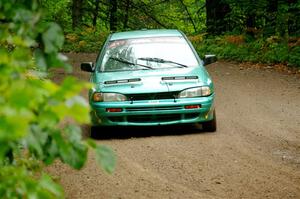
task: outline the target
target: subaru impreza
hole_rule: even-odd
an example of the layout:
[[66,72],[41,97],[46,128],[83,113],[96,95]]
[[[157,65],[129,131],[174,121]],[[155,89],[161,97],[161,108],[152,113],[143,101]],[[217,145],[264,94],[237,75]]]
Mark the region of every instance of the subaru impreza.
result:
[[180,31],[176,30],[141,30],[115,33],[109,35],[98,56],[95,63],[87,62],[80,64],[83,71],[91,72],[90,80],[94,86],[89,92],[89,101],[91,108],[92,128],[98,126],[143,126],[170,125],[192,123],[200,123],[205,131],[216,132],[216,118],[214,102],[215,95],[213,82],[206,69],[205,66],[212,63],[216,60],[214,55],[207,55],[201,60],[188,38]]

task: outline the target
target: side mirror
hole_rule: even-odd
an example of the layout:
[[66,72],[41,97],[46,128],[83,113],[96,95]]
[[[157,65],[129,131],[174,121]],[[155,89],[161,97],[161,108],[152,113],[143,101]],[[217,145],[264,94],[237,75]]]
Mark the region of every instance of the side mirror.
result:
[[217,59],[216,55],[205,55],[204,60],[204,66],[211,64],[217,61]]
[[94,66],[93,62],[83,62],[85,63],[81,63],[81,70],[83,71],[90,72],[94,72]]

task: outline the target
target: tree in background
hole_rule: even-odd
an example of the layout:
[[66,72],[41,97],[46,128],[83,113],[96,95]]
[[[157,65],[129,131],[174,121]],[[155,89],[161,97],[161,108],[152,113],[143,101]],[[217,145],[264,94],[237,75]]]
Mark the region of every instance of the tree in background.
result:
[[118,1],[116,0],[111,0],[109,1],[110,3],[110,10],[109,14],[110,12],[109,19],[110,29],[111,31],[115,31],[117,30],[117,26],[118,20],[117,22],[118,17],[117,17]]
[[231,11],[227,13],[227,17],[233,20],[229,20],[229,23],[234,25],[237,29],[242,30],[239,32],[251,33],[249,34],[253,36],[259,34],[262,36],[267,36],[276,35],[283,38],[287,39],[291,35],[299,35],[299,29],[297,30],[298,24],[295,20],[299,19],[300,7],[300,2],[295,0],[284,1],[272,0],[237,0],[239,1],[231,0],[225,0],[228,4]]
[[52,1],[44,0],[38,0],[40,7],[46,8],[43,11],[43,16],[42,20],[49,22],[55,22],[65,29],[72,29],[72,4],[71,0],[50,0]]
[[[112,31],[166,28],[178,29],[193,37],[193,41],[199,42],[212,36],[218,40],[222,37],[226,40],[218,43],[225,44],[228,39],[235,44],[239,44],[249,43],[249,47],[257,54],[251,55],[245,51],[243,55],[233,55],[234,59],[239,59],[239,57],[247,57],[246,60],[261,60],[264,62],[275,62],[296,63],[297,57],[294,53],[298,52],[298,38],[300,34],[300,0],[288,0],[284,1],[274,0],[178,0],[72,0],[55,0],[51,1],[41,0],[46,10],[50,12],[48,21],[56,21],[64,27],[63,31],[67,37],[67,41],[64,50],[69,51],[88,51],[93,52],[98,51],[107,35]],[[82,1],[81,18],[81,25],[74,29],[70,28],[72,23],[72,18],[67,16],[71,16],[72,6],[75,1]],[[64,14],[61,10],[65,10],[68,14]],[[232,51],[226,50],[226,53]],[[295,60],[290,62],[286,60]],[[248,49],[244,45],[244,49]]]
[[300,22],[299,24],[300,18],[300,1],[298,0],[289,0],[289,7],[288,11],[289,15],[288,26],[289,35],[300,35]]
[[197,34],[205,32],[216,35],[233,31],[248,34],[254,36],[258,34],[263,35],[278,35],[282,36],[299,34],[299,6],[299,1],[295,0],[282,1],[274,0],[201,0],[197,1],[193,0],[97,0],[54,0],[52,1],[40,0],[45,8],[51,14],[48,14],[50,20],[54,20],[64,27],[64,31],[71,32],[69,28],[71,23],[74,29],[82,29],[82,27],[94,27],[98,30],[103,32],[118,31],[129,29],[175,28],[183,30],[188,34]]
[[131,6],[131,0],[128,0],[124,1],[125,5],[124,4],[125,10],[124,15],[123,20],[124,18],[123,23],[123,28],[125,31],[128,27],[128,23],[129,17]]
[[228,4],[226,2],[218,0],[206,0],[206,23],[207,33],[216,34],[216,35],[224,33],[225,31],[229,31],[229,27],[227,22],[225,19],[226,15],[229,14],[230,10],[230,8]]
[[[83,27],[92,27],[103,32],[126,30],[126,29],[163,28],[173,28],[184,29],[188,32],[195,34],[200,32],[205,26],[205,4],[204,0],[197,1],[193,0],[142,0],[144,1],[136,0],[56,0],[50,1],[44,0],[40,0],[45,9],[49,13],[47,16],[48,21],[55,20],[64,28],[64,31],[70,32]],[[64,11],[70,14],[65,14],[60,11]],[[70,29],[71,26],[73,30]]]
[[93,27],[96,27],[97,23],[98,16],[99,12],[99,6],[100,0],[95,0],[95,8],[93,14],[94,12],[93,21]]
[[264,36],[268,36],[275,35],[276,31],[276,21],[278,9],[278,0],[270,0],[268,3],[266,10],[266,14],[265,17],[266,21],[266,25],[264,29]]
[[72,25],[73,29],[78,28],[76,27],[80,27],[80,25],[82,25],[83,9],[83,0],[73,0],[72,3]]

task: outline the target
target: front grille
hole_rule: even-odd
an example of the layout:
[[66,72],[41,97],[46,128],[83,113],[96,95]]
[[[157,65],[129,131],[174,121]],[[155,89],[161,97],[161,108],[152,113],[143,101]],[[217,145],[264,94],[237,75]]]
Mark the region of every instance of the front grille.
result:
[[113,122],[124,122],[124,117],[118,116],[111,116],[113,117],[108,117],[109,120]]
[[142,107],[126,108],[126,111],[129,112],[147,111],[159,111],[174,110],[179,110],[183,108],[180,106],[165,106],[163,107]]
[[130,94],[126,95],[128,99],[133,101],[144,100],[154,100],[169,99],[173,99],[177,97],[179,93],[180,92],[163,92],[159,93],[152,93],[136,94]]
[[124,116],[125,117],[119,116],[114,116],[108,117],[109,120],[113,122],[123,122],[140,123],[162,122],[168,122],[177,121],[185,119],[196,119],[199,115],[199,113],[191,113],[187,114],[168,114],[150,115],[142,115]]
[[163,115],[142,115],[132,116],[128,116],[127,119],[128,122],[139,123],[143,123],[160,122],[167,122],[179,120],[181,119],[181,115],[179,114],[170,114],[166,115],[162,114]]

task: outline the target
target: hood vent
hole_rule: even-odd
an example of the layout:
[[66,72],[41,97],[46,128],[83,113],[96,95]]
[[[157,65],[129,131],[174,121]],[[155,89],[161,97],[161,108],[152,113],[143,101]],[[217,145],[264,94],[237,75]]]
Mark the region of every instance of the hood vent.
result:
[[134,79],[127,79],[117,80],[109,81],[105,81],[104,84],[114,84],[125,83],[138,82],[142,80],[140,78],[136,78]]
[[193,80],[198,79],[198,76],[178,76],[174,77],[162,77],[162,80]]

